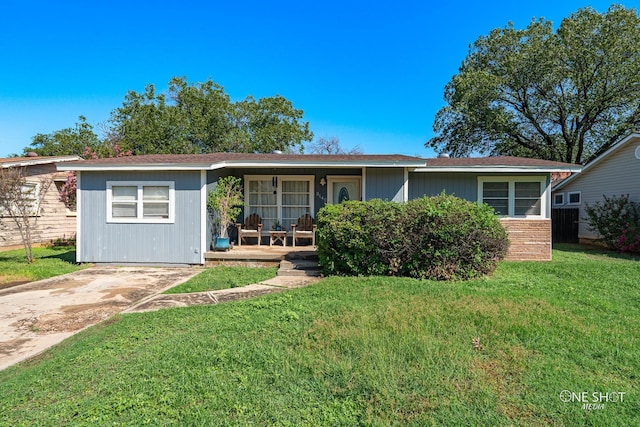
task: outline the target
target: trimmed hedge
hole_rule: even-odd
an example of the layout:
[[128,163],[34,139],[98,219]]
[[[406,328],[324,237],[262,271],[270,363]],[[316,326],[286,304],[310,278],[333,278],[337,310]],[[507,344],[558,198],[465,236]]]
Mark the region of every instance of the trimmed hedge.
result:
[[403,204],[378,200],[364,202],[352,201],[326,206],[317,213],[317,253],[326,274],[349,275],[389,275],[442,280],[463,280],[486,274],[494,270],[498,261],[504,258],[508,247],[507,233],[490,207],[466,201],[451,195],[442,194],[437,196],[416,199]]

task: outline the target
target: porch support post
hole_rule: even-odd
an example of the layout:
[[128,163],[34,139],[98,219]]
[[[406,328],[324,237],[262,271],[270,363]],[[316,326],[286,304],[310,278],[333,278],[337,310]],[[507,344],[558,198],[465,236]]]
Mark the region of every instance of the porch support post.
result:
[[367,200],[366,195],[366,174],[367,168],[363,166],[361,176],[362,174],[361,191],[361,199],[362,201],[366,201]]
[[409,199],[409,172],[408,168],[405,167],[403,172],[404,172],[403,194],[403,202],[407,202]]
[[205,257],[207,237],[207,184],[206,180],[207,174],[206,170],[201,170],[200,179],[201,190],[200,191],[201,199],[201,203],[200,240],[200,262],[203,266],[205,263]]

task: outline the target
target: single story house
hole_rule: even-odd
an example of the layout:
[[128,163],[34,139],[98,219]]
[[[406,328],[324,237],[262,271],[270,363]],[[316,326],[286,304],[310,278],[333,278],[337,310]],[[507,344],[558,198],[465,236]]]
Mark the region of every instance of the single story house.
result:
[[581,173],[572,175],[555,185],[553,189],[552,200],[552,209],[577,209],[578,237],[581,241],[597,239],[600,235],[589,228],[585,207],[604,201],[603,194],[608,197],[628,195],[630,200],[640,203],[640,133],[635,132],[624,137],[603,153],[584,166]]
[[368,200],[375,198],[400,202],[444,192],[472,201],[488,203],[496,209],[509,233],[511,242],[508,258],[546,260],[551,258],[550,182],[552,172],[579,172],[580,166],[542,160],[510,157],[424,159],[401,155],[326,155],[214,153],[193,155],[148,155],[78,161],[58,165],[60,171],[77,171],[77,198],[78,212],[77,235],[77,258],[79,262],[114,263],[157,263],[204,264],[204,253],[212,247],[212,229],[206,210],[207,191],[215,186],[219,178],[231,175],[242,178],[245,197],[244,218],[255,212],[263,219],[263,234],[267,234],[274,222],[278,220],[288,231],[297,218],[307,213],[313,216],[327,203],[336,203],[345,199]]
[[[56,164],[80,160],[79,156],[41,156],[33,155],[28,157],[0,158],[0,169],[19,168],[25,180],[25,190],[33,202],[34,220],[36,214],[38,215],[36,228],[32,230],[33,236],[33,243],[46,243],[54,240],[74,237],[76,232],[76,212],[68,209],[59,197],[59,192],[69,173],[61,173],[57,171]],[[0,248],[8,248],[19,247],[23,245],[21,235],[13,219],[0,210]],[[46,192],[42,198],[42,203],[38,204],[43,188]],[[42,187],[43,183],[48,185]]]

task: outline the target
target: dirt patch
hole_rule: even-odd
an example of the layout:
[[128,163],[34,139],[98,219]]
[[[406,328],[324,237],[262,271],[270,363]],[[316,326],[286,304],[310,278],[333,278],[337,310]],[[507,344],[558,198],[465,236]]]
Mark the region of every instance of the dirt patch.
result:
[[31,281],[27,280],[19,280],[17,281],[13,281],[4,283],[0,283],[0,289],[5,289],[10,288],[16,286],[22,285]]
[[182,294],[166,294],[160,295],[142,304],[125,311],[127,312],[141,312],[158,310],[162,308],[185,307],[197,305],[208,305],[245,299],[276,292],[281,292],[285,288],[257,285],[250,285],[254,287],[248,291],[246,287],[236,290],[230,289],[219,291]]
[[84,327],[98,323],[114,315],[122,310],[128,303],[107,302],[98,304],[86,304],[82,306],[71,306],[65,309],[63,313],[58,313],[48,314],[41,317],[33,324],[32,330],[40,334],[45,334],[55,332],[73,332],[84,328]]
[[14,353],[21,348],[32,339],[24,338],[20,338],[12,340],[0,342],[0,355],[8,356]]

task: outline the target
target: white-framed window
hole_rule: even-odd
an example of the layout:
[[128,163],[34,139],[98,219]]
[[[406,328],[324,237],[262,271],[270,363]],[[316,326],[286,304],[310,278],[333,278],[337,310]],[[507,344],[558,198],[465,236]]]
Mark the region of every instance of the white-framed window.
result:
[[107,181],[107,222],[120,223],[173,223],[175,219],[175,184],[171,181],[150,181],[146,182],[118,181]]
[[314,209],[314,176],[310,175],[246,175],[244,179],[245,201],[247,205],[245,209],[245,218],[256,212],[262,219],[263,231],[269,231],[276,222],[280,223],[284,230],[290,230],[290,225],[297,222],[298,218],[306,214],[313,215]]
[[40,184],[32,182],[26,181],[22,185],[21,190],[22,194],[18,200],[8,200],[10,205],[8,211],[0,203],[0,217],[9,217],[16,216],[21,217],[23,212],[29,216],[39,216],[39,202]]
[[580,205],[581,203],[581,194],[580,190],[575,192],[568,192],[567,195],[567,204],[570,205]]
[[485,203],[493,207],[497,215],[507,217],[530,218],[544,218],[546,215],[546,184],[547,180],[545,176],[493,176],[489,177],[478,177],[478,199],[479,203]]
[[559,206],[564,205],[564,193],[555,193],[553,196],[553,206]]

